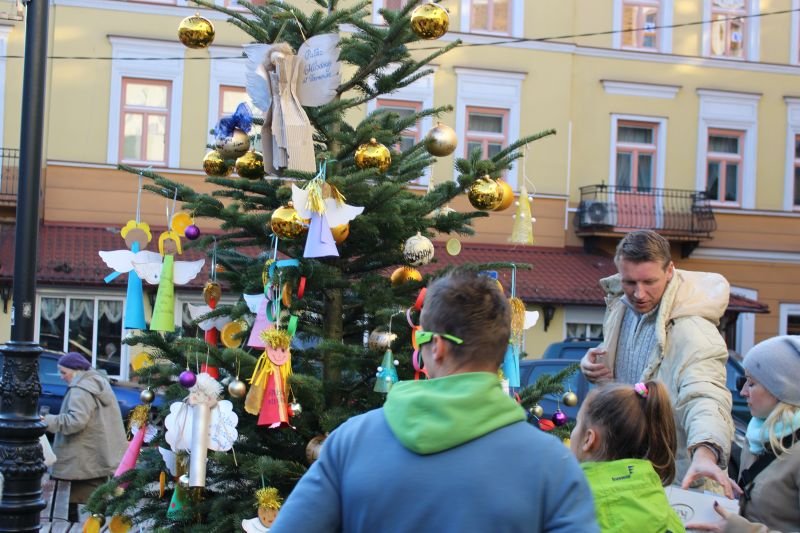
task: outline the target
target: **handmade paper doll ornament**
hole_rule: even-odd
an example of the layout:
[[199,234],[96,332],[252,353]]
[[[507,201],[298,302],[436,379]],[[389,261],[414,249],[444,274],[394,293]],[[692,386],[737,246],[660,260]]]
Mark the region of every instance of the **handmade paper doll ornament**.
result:
[[253,295],[243,294],[245,300],[250,311],[256,315],[247,343],[249,347],[265,349],[266,345],[261,337],[261,333],[270,327],[272,323],[267,316],[267,309],[268,301],[265,295],[262,293]]
[[245,54],[248,58],[248,66],[246,75],[247,91],[252,101],[264,114],[264,124],[262,128],[262,149],[265,171],[269,172],[283,168],[311,172],[315,171],[313,128],[302,106],[314,107],[323,105],[334,99],[340,80],[340,69],[338,44],[339,38],[337,34],[323,34],[312,37],[300,46],[297,56],[288,43],[244,45]]
[[189,450],[189,487],[205,487],[206,481],[207,453],[209,449],[216,451],[229,451],[238,437],[237,425],[238,417],[233,411],[233,406],[229,400],[219,400],[223,388],[216,380],[206,373],[200,373],[197,377],[197,382],[189,391],[189,397],[183,402],[174,402],[170,407],[170,413],[165,420],[166,433],[165,439],[174,452]]
[[197,276],[205,263],[204,259],[188,262],[174,260],[174,253],[181,253],[180,237],[176,233],[170,230],[162,233],[159,239],[159,250],[164,260],[142,263],[134,262],[134,267],[138,275],[150,284],[159,285],[150,326],[150,330],[171,332],[175,330],[174,301],[174,285],[183,285],[189,282]]
[[[304,253],[304,257],[308,258],[334,256],[339,255],[335,240],[331,232],[331,228],[348,223],[364,211],[364,207],[353,206],[344,203],[344,198],[338,190],[325,182],[325,170],[326,166],[323,162],[320,172],[303,190],[292,184],[292,195],[294,206],[301,217],[311,220]],[[322,198],[325,190],[329,191],[330,197]]]
[[258,510],[258,516],[251,519],[242,520],[241,527],[247,533],[260,533],[267,532],[274,521],[281,507],[282,501],[277,489],[273,487],[263,487],[256,492],[256,506]]
[[142,445],[146,442],[150,443],[157,433],[157,429],[153,426],[148,424],[150,405],[146,404],[135,406],[130,415],[129,422],[129,431],[132,435],[129,445],[119,465],[114,473],[114,477],[119,477],[135,467]]
[[266,345],[266,349],[258,361],[250,379],[251,386],[245,401],[245,409],[249,414],[258,415],[257,425],[266,425],[273,428],[289,425],[290,412],[287,391],[287,381],[292,372],[290,348],[291,335],[285,330],[271,329],[262,332],[262,338]]

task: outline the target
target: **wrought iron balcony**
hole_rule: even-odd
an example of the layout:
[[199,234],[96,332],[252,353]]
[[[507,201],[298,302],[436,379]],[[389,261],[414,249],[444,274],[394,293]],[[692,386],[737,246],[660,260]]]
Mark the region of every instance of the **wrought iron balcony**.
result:
[[581,199],[577,212],[575,225],[579,236],[594,236],[604,234],[620,234],[639,229],[650,229],[655,230],[673,240],[696,241],[711,238],[711,233],[716,230],[716,220],[708,198],[704,191],[626,187],[600,184],[581,187]]
[[0,206],[16,206],[19,170],[19,149],[3,148],[0,147]]

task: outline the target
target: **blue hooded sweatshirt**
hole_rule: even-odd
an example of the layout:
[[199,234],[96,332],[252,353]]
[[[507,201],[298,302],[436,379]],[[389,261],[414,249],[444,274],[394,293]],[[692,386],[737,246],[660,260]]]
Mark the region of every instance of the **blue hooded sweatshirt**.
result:
[[562,442],[526,423],[524,411],[504,393],[496,375],[484,372],[459,374],[427,381],[401,382],[393,387],[383,408],[352,418],[330,434],[322,447],[320,457],[302,478],[281,509],[270,533],[325,532],[372,533],[415,532],[457,533],[597,532],[592,496],[579,464]]

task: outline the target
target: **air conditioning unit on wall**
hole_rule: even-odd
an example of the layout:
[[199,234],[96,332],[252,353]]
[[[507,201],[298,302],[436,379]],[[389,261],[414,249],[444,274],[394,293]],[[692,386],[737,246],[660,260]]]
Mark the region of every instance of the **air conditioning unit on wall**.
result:
[[615,204],[594,200],[581,201],[580,211],[580,226],[614,226],[616,223],[616,208]]

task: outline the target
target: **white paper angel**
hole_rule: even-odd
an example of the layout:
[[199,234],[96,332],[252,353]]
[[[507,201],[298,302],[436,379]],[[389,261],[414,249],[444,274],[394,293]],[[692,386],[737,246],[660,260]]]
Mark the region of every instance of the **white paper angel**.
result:
[[229,451],[238,437],[237,425],[238,417],[233,411],[233,404],[227,400],[218,400],[222,387],[216,380],[206,373],[202,373],[197,376],[197,382],[190,390],[188,398],[185,402],[176,402],[170,405],[170,413],[165,420],[166,435],[165,439],[174,451],[188,450],[190,454],[189,471],[189,487],[204,487],[206,479],[206,462],[208,449],[216,451]]
[[[228,315],[204,319],[198,323],[198,327],[204,331],[208,331],[214,328],[221,331],[224,326],[232,320]],[[209,305],[203,305],[187,304],[189,314],[192,320],[196,320],[199,318],[212,312],[213,310]]]
[[300,217],[311,220],[304,253],[304,258],[315,257],[339,256],[335,241],[331,232],[331,228],[348,223],[364,211],[364,207],[353,206],[329,197],[324,199],[324,209],[322,213],[318,213],[310,208],[308,204],[309,191],[292,185],[292,197],[293,203]]
[[262,148],[266,172],[282,168],[311,172],[316,168],[314,155],[313,128],[302,106],[320,106],[331,101],[335,97],[340,81],[340,69],[338,44],[339,38],[337,34],[323,34],[312,37],[301,45],[296,55],[288,43],[244,45],[244,50],[248,60],[246,77],[247,91],[254,105],[264,112],[264,124],[262,128]]

